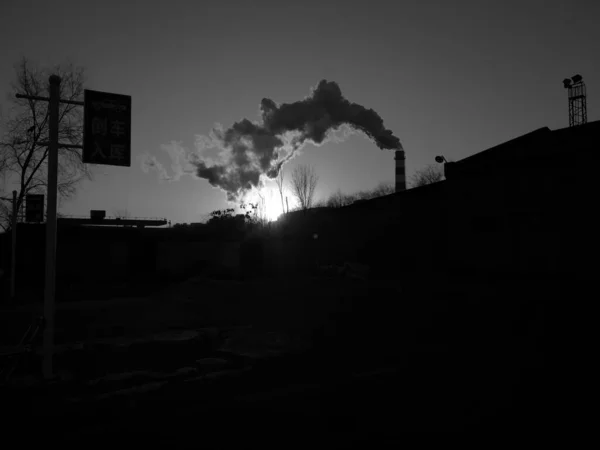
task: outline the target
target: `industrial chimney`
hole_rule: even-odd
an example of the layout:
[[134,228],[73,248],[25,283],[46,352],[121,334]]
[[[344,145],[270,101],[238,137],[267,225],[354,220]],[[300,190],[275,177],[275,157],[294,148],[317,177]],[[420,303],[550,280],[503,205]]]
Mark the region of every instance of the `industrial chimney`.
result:
[[406,190],[405,162],[405,154],[404,150],[396,150],[395,153],[396,168],[395,177],[395,192],[397,193]]

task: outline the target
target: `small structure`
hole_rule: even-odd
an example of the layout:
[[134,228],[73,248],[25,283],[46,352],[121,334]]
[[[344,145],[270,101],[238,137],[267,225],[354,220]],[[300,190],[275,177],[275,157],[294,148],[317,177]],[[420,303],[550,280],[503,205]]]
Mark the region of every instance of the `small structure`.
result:
[[139,228],[163,226],[168,224],[167,218],[153,218],[131,217],[124,218],[118,217],[106,217],[106,211],[100,210],[90,210],[90,217],[78,216],[69,216],[57,218],[60,225],[93,225],[112,226],[135,227]]

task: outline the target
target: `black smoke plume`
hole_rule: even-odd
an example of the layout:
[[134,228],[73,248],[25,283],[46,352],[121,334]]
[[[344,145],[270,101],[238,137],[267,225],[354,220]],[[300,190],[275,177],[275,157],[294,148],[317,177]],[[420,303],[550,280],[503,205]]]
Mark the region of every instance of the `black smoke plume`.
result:
[[234,201],[251,189],[259,185],[261,174],[274,179],[284,163],[294,156],[295,152],[307,142],[311,142],[317,145],[321,144],[335,131],[344,126],[363,132],[381,149],[402,149],[399,139],[389,130],[385,128],[382,118],[373,110],[349,101],[344,97],[338,83],[322,80],[307,98],[293,103],[276,104],[272,99],[263,99],[260,106],[261,120],[258,124],[246,119],[235,123],[227,130],[213,130],[209,147],[215,147],[221,150],[220,161],[211,163],[201,157],[192,163],[196,168],[197,176],[208,180],[211,185],[218,187],[227,192],[229,200]]

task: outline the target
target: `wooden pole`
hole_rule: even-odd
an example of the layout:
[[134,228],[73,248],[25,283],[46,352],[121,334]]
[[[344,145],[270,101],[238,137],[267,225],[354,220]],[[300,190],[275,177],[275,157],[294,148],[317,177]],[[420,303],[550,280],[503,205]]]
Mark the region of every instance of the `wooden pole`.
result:
[[61,78],[55,75],[49,77],[50,90],[49,113],[49,134],[48,167],[47,211],[46,228],[46,250],[45,273],[44,318],[43,351],[43,375],[46,380],[53,377],[54,324],[55,304],[56,236],[57,188],[58,153],[59,97]]
[[10,291],[10,296],[11,300],[15,298],[16,276],[16,251],[17,229],[16,231],[17,223],[17,191],[13,189],[12,205],[11,242],[11,268]]

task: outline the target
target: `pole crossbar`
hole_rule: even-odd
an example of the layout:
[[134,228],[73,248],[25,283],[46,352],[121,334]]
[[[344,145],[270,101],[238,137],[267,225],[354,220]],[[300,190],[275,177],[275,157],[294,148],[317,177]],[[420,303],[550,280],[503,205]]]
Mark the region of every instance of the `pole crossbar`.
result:
[[[57,143],[58,147],[63,148],[68,148],[83,149],[83,145],[79,144],[67,144]],[[48,142],[39,142],[38,145],[41,146],[48,146],[51,144]]]
[[[16,98],[30,99],[33,100],[45,101],[50,102],[50,98],[46,97],[29,95],[19,94],[15,94]],[[67,104],[71,104],[80,106],[84,106],[86,104],[82,101],[68,100],[60,100],[59,98],[59,103]]]

